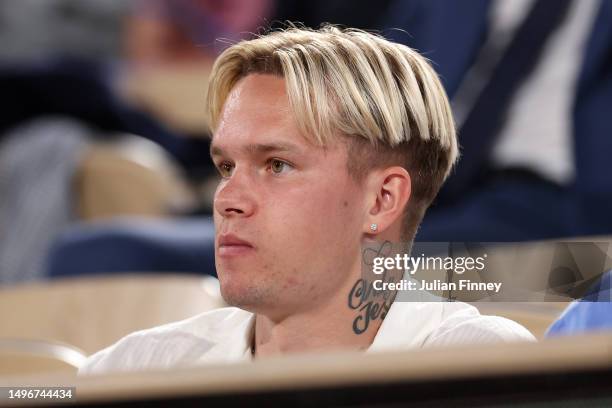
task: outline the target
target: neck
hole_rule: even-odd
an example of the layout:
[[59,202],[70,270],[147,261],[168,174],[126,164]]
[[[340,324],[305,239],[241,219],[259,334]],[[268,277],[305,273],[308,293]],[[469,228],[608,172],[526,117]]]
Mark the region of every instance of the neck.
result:
[[367,290],[372,287],[372,282],[365,282],[358,277],[347,282],[335,296],[327,302],[308,309],[293,313],[282,318],[271,318],[264,314],[257,313],[255,324],[254,348],[256,357],[263,357],[289,353],[298,353],[320,351],[345,350],[365,350],[371,345],[392,301],[392,297],[386,299]]

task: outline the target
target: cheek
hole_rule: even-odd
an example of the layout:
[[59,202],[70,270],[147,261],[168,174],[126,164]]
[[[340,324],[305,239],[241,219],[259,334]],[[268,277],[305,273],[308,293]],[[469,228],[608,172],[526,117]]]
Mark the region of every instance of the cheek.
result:
[[[320,241],[327,242],[340,236],[344,236],[355,233],[356,226],[359,222],[355,204],[355,198],[359,192],[349,190],[344,186],[331,183],[327,185],[321,185],[316,189],[303,189],[292,197],[278,213],[284,216],[277,221],[291,229],[291,236],[303,236],[304,240],[314,241],[315,237]],[[316,242],[311,243],[316,246]]]

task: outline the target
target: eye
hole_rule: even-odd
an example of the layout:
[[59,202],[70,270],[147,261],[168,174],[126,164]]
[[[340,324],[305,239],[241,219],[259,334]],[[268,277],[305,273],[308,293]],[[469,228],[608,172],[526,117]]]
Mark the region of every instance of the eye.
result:
[[277,159],[270,159],[268,165],[271,172],[276,175],[281,174],[287,170],[288,169],[292,167],[291,165],[281,160]]
[[234,168],[234,165],[229,162],[225,161],[220,163],[217,167],[218,170],[222,178],[229,178],[231,175]]

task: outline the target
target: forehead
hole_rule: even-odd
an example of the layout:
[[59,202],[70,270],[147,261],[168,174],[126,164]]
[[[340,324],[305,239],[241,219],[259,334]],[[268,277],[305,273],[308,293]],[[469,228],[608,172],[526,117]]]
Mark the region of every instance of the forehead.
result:
[[255,137],[260,140],[267,137],[299,135],[299,131],[292,112],[286,90],[284,79],[270,75],[251,74],[240,80],[234,87],[229,94],[222,110],[218,126],[213,138],[213,144],[238,142]]

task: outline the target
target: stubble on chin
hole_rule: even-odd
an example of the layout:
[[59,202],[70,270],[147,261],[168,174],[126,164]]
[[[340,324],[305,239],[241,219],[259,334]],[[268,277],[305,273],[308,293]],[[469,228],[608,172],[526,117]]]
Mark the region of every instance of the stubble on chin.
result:
[[239,285],[235,282],[227,283],[228,284],[221,283],[221,296],[228,305],[240,308],[246,310],[253,311],[265,304],[269,303],[271,299],[267,289],[251,283],[244,285]]

